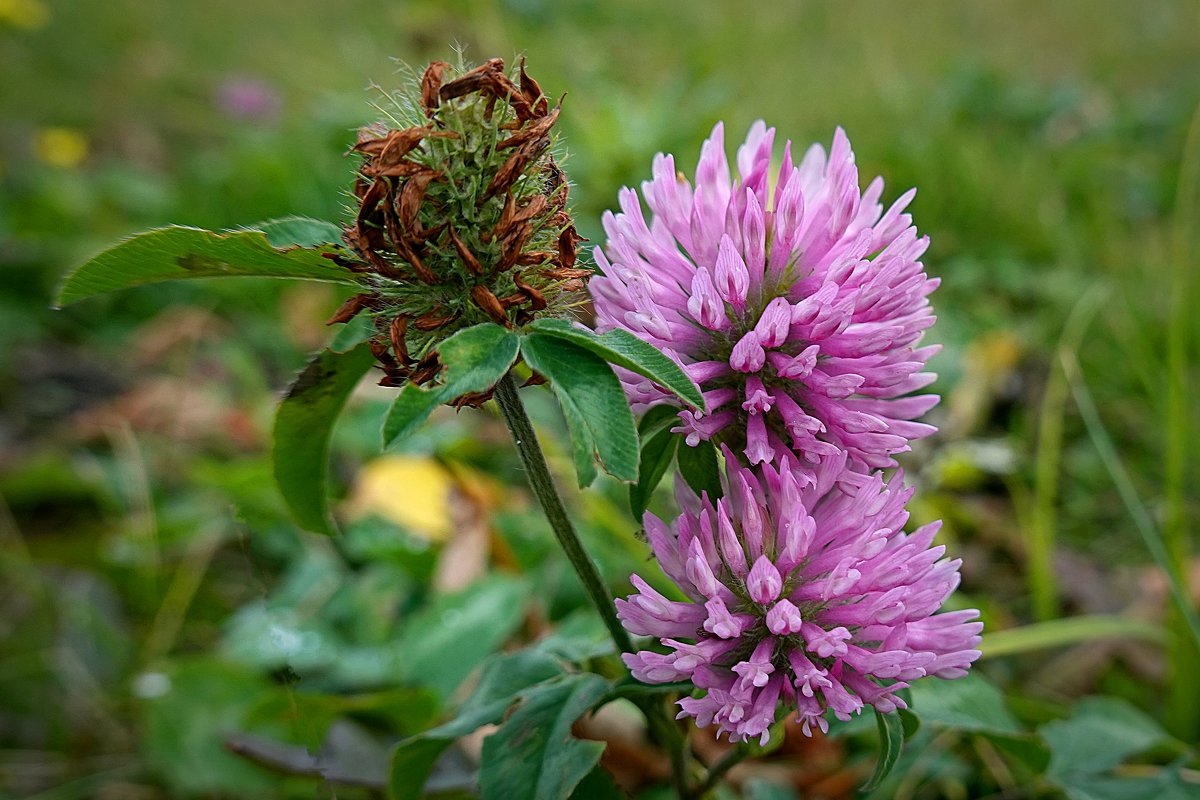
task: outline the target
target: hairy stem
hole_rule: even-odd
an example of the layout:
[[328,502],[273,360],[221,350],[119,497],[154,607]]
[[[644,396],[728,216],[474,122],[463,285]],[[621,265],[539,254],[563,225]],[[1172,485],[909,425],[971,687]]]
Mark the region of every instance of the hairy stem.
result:
[[[620,652],[633,652],[634,648],[628,634],[617,619],[611,595],[594,564],[585,550],[559,496],[535,433],[518,394],[518,388],[510,371],[496,385],[494,395],[526,471],[527,478],[556,537]],[[686,738],[655,698],[639,698],[633,700],[645,716],[652,734],[667,750],[671,758],[673,779],[680,797],[686,798]]]
[[496,386],[494,395],[526,471],[527,479],[557,539],[619,650],[623,652],[633,652],[632,642],[617,618],[611,596],[595,565],[586,552],[567,514],[553,481],[539,443],[519,396],[513,376],[509,372]]

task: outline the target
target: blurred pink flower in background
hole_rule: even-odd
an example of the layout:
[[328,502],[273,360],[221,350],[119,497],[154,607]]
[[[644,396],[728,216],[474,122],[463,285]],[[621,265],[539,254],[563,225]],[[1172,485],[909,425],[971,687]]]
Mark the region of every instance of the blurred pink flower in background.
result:
[[231,75],[219,84],[215,92],[214,102],[218,109],[230,118],[268,124],[277,121],[282,111],[282,99],[278,91],[266,81],[252,76],[240,75]]

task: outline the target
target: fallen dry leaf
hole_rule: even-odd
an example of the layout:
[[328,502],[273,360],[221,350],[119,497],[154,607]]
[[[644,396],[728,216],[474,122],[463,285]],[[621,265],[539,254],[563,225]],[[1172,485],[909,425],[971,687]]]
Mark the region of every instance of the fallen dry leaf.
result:
[[406,455],[383,455],[369,462],[360,471],[345,506],[347,515],[353,519],[376,515],[401,527],[410,533],[435,542],[446,541],[455,527],[449,509],[455,484],[453,477],[447,469],[430,457]]

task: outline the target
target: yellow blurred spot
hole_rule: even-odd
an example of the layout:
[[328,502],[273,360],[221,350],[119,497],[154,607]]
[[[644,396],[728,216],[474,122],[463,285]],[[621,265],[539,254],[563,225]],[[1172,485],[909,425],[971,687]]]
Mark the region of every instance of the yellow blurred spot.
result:
[[387,455],[373,460],[362,469],[347,503],[350,516],[357,518],[374,515],[395,523],[410,533],[435,541],[444,541],[449,537],[452,527],[448,504],[455,481],[450,473],[433,459],[415,456]]
[[[67,169],[76,167],[87,157],[89,150],[88,142],[84,135],[74,129],[59,127],[48,127],[38,131],[34,140],[34,152],[39,160],[50,166]],[[6,0],[0,0],[1,4]]]
[[969,453],[961,448],[956,450],[952,449],[947,450],[936,462],[936,471],[939,485],[943,488],[953,491],[970,491],[978,488],[987,476],[971,458]]
[[1013,368],[1018,362],[1022,353],[1021,343],[1012,333],[1005,331],[998,331],[983,337],[973,343],[971,350],[973,355],[979,357],[983,365],[993,374],[1005,374]]
[[956,438],[967,436],[979,429],[985,422],[998,395],[1019,365],[1024,352],[1022,341],[1012,332],[1001,330],[984,334],[970,344],[964,354],[961,380],[949,393],[947,403],[949,419],[943,429],[946,436]]
[[46,25],[50,18],[50,13],[47,7],[39,0],[0,0],[0,26],[6,26],[26,30],[36,30]]

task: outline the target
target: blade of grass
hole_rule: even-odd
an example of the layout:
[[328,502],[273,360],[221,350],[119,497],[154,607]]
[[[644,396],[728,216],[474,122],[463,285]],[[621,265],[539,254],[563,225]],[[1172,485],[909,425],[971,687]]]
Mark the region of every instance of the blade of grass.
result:
[[[46,584],[33,559],[21,531],[4,495],[0,493],[0,579],[6,588],[18,597],[24,597],[36,610],[30,609],[28,613],[44,613],[52,617],[54,613],[53,598],[47,590]],[[0,615],[0,642],[7,641],[18,625],[19,615]],[[10,664],[13,659],[6,656],[1,663]]]
[[1191,603],[1182,577],[1176,565],[1171,559],[1160,532],[1142,503],[1112,440],[1099,415],[1089,390],[1083,380],[1078,363],[1073,354],[1060,353],[1060,358],[1075,402],[1089,435],[1125,506],[1137,530],[1153,559],[1166,576],[1171,597],[1186,625],[1182,633],[1190,636],[1200,645],[1200,618]]
[[142,662],[149,665],[171,651],[181,630],[188,611],[207,573],[211,561],[224,542],[224,538],[219,531],[209,531],[192,537],[186,554],[176,569],[164,595],[162,602],[142,645]]
[[[1028,577],[1035,618],[1040,621],[1053,620],[1059,610],[1058,587],[1053,564],[1063,432],[1063,421],[1068,390],[1065,372],[1052,363],[1048,376],[1039,413],[1033,501],[1027,540]],[[1073,307],[1065,323],[1057,347],[1057,352],[1075,354],[1079,348],[1089,324],[1107,296],[1109,290],[1095,283]]]
[[[1185,581],[1189,554],[1189,523],[1186,506],[1189,459],[1191,443],[1188,382],[1191,314],[1190,266],[1200,180],[1200,110],[1198,106],[1191,121],[1181,161],[1172,236],[1166,351],[1167,377],[1164,435],[1165,439],[1165,516],[1163,536],[1168,555]],[[1200,648],[1179,635],[1170,650],[1171,680],[1169,684],[1166,723],[1176,735],[1189,741],[1200,733],[1200,686],[1193,677],[1200,673]],[[1172,628],[1181,628],[1185,621],[1177,617],[1171,620]]]
[[37,793],[26,797],[26,800],[81,800],[85,798],[96,796],[96,790],[108,782],[114,782],[137,772],[140,766],[136,763],[129,763],[112,769],[97,772],[74,779]]
[[128,540],[137,547],[139,582],[135,588],[147,603],[156,602],[159,596],[159,579],[162,563],[162,558],[157,516],[145,457],[141,445],[131,424],[125,420],[106,432],[119,469],[120,490],[127,507]]
[[1106,638],[1126,638],[1141,639],[1164,644],[1167,640],[1166,632],[1160,627],[1142,620],[1110,615],[1088,615],[1047,621],[1009,629],[985,633],[981,644],[982,658],[1000,657]]

